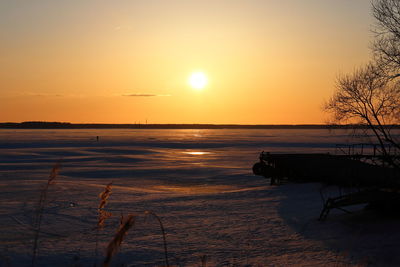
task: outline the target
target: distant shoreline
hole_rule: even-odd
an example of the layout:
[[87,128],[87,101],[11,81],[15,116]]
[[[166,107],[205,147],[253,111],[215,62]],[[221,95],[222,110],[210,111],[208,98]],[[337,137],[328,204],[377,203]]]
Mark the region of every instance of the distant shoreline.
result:
[[[0,123],[0,129],[362,129],[369,128],[365,125],[353,125],[355,124],[341,125],[315,124],[296,124],[292,125],[288,124],[274,125],[269,124],[263,125],[229,124],[110,124],[96,123],[80,124],[61,122],[37,122],[27,122],[15,123],[11,122],[5,123]],[[389,125],[386,127],[391,127],[396,129],[400,129],[400,125]]]

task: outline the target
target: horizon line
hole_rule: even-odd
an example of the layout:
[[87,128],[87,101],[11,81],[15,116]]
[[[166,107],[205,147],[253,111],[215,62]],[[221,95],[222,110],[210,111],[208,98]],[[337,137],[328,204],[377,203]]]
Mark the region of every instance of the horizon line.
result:
[[[101,128],[105,129],[110,128],[153,129],[220,129],[224,128],[237,129],[241,128],[256,129],[302,129],[330,129],[369,128],[369,126],[365,124],[224,124],[202,123],[165,123],[159,124],[151,123],[153,124],[144,123],[146,124],[138,123],[79,123],[61,122],[39,121],[25,121],[23,122],[0,122],[0,128],[6,129],[7,128],[37,129],[56,128],[62,129],[87,128],[87,129],[94,128]],[[400,128],[399,124],[389,124],[384,126],[386,127]]]

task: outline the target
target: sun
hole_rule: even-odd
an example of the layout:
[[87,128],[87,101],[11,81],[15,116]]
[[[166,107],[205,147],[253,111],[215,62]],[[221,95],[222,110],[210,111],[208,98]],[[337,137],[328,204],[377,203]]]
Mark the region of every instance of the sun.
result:
[[204,72],[200,72],[193,72],[189,77],[188,82],[190,86],[194,89],[198,89],[198,90],[202,89],[207,85],[208,81],[207,77]]

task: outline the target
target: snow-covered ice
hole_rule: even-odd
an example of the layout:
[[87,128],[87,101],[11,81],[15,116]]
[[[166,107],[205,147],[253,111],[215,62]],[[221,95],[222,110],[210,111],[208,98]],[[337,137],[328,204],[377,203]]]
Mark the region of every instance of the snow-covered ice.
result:
[[[55,162],[62,161],[62,168],[55,184],[50,186],[39,241],[38,266],[92,266],[95,262],[95,242],[99,240],[98,265],[103,260],[105,248],[117,229],[121,214],[138,214],[136,223],[125,238],[120,251],[113,260],[113,265],[124,264],[131,266],[161,266],[165,264],[161,230],[156,220],[143,213],[147,210],[157,213],[165,226],[170,264],[176,266],[200,266],[205,257],[208,266],[338,266],[347,265],[400,266],[400,242],[399,219],[380,217],[357,206],[351,215],[334,210],[325,222],[317,221],[322,205],[319,184],[288,184],[270,187],[268,180],[252,175],[251,169],[261,151],[280,152],[334,152],[336,143],[353,143],[361,141],[344,130],[329,131],[325,130],[162,130],[103,129],[69,130],[0,130],[0,262],[6,266],[30,266],[33,243],[32,223],[40,193]],[[113,214],[96,238],[98,195],[111,180],[113,184],[112,193],[105,208]],[[327,188],[327,192],[334,195],[336,188]]]

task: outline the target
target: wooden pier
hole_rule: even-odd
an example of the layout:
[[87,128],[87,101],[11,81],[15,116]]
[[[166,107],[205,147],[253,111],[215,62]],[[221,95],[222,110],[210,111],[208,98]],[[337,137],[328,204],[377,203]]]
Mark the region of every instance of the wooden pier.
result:
[[[352,194],[343,195],[333,198],[329,198],[325,201],[323,209],[319,219],[325,219],[332,208],[343,209],[343,207],[359,204],[368,203],[375,206],[384,205],[390,205],[390,203],[396,203],[400,204],[400,170],[386,165],[383,157],[376,154],[362,154],[360,153],[336,155],[319,153],[279,154],[274,154],[266,152],[262,152],[259,158],[259,162],[255,163],[253,167],[254,174],[270,179],[271,185],[279,184],[284,181],[299,182],[319,182],[325,185],[335,185],[341,187],[350,187],[355,189]],[[398,160],[398,156],[393,156],[393,159]]]

